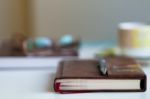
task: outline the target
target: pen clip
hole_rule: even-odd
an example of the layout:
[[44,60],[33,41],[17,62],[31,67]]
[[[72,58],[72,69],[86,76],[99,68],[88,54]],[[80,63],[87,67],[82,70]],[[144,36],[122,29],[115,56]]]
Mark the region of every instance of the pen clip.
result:
[[101,74],[105,76],[107,76],[107,68],[106,61],[103,57],[102,59],[99,59],[98,62],[98,66]]

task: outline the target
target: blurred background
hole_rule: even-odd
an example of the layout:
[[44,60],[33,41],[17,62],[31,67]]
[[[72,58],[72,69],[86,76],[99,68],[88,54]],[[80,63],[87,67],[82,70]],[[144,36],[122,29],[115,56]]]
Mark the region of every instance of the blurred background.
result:
[[[110,40],[116,42],[118,41],[118,29],[119,23],[124,22],[136,22],[149,24],[149,19],[150,15],[148,11],[150,0],[117,0],[113,1],[103,0],[0,0],[0,55],[5,56],[10,55],[13,51],[14,55],[22,55],[24,50],[23,46],[23,42],[27,40],[27,38],[38,37],[47,37],[52,39],[57,40],[66,34],[70,34],[74,37],[80,37],[84,41],[108,41]],[[145,34],[141,33],[141,34],[146,36],[148,40],[140,43],[147,42],[149,43],[149,34]],[[137,39],[142,39],[138,36]],[[123,38],[127,38],[124,35]],[[146,38],[142,38],[143,40]],[[132,37],[131,35],[128,36]],[[149,44],[148,45],[149,48]]]
[[0,38],[5,38],[9,37],[13,33],[22,33],[26,35],[49,36],[47,37],[55,38],[59,37],[64,34],[68,33],[77,36],[81,35],[80,36],[85,40],[94,40],[109,39],[111,38],[116,39],[116,29],[118,25],[118,23],[126,21],[128,21],[149,22],[150,13],[148,12],[150,0],[93,0],[0,0]]

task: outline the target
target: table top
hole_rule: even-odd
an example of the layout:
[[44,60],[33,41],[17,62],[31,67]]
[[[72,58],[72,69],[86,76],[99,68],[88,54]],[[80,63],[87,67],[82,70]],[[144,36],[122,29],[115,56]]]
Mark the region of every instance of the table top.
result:
[[[56,67],[58,66],[51,66],[47,68],[21,69],[0,69],[0,99],[71,99],[69,98],[76,99],[81,98],[88,99],[92,99],[96,98],[107,99],[113,98],[114,99],[121,99],[119,98],[126,99],[131,99],[129,98],[136,99],[148,99],[150,96],[150,71],[150,66],[142,66],[142,68],[145,72],[147,76],[147,91],[145,92],[106,92],[92,93],[72,94],[58,94],[53,91],[53,80],[55,75]],[[82,47],[80,51],[80,58],[93,58],[93,54],[101,48],[102,47]],[[19,58],[15,58],[13,65],[19,65],[24,61],[26,60],[24,57],[22,61],[19,61]],[[32,62],[28,64],[30,65],[34,65]],[[31,61],[36,59],[32,58]],[[10,64],[9,62],[8,60],[8,64]],[[10,60],[12,59],[10,58],[9,58]]]

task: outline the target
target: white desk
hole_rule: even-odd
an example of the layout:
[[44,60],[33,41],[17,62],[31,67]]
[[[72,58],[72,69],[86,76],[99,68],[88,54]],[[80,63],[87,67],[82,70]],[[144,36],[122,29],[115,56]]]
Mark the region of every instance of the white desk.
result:
[[[150,97],[150,66],[144,67],[143,68],[145,72],[147,75],[148,82],[147,91],[145,92],[139,93],[141,92],[131,93],[126,92],[120,93],[117,92],[113,93],[108,93],[104,92],[98,93],[93,93],[75,94],[57,94],[52,91],[52,85],[55,72],[56,68],[56,66],[54,66],[47,68],[34,69],[30,69],[22,70],[24,69],[14,70],[0,70],[0,99],[71,99],[76,99],[80,98],[85,99],[97,99],[95,98],[104,99],[121,99],[119,98],[126,99],[149,99]],[[87,50],[87,48],[83,48],[82,50],[81,48],[81,58],[92,58],[93,52],[97,50],[100,48],[94,48]],[[20,62],[16,60],[16,62],[14,65],[19,63],[20,65]]]

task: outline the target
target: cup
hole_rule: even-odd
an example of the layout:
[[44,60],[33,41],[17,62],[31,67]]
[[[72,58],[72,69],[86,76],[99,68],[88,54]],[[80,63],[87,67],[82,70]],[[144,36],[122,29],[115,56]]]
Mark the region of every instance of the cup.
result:
[[123,55],[126,56],[138,58],[150,58],[150,25],[146,25],[141,23],[132,22],[129,22],[125,23],[120,23],[119,26],[118,33],[118,37],[119,47]]

